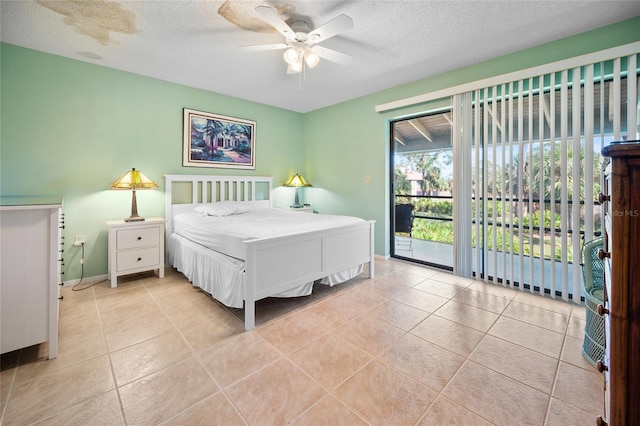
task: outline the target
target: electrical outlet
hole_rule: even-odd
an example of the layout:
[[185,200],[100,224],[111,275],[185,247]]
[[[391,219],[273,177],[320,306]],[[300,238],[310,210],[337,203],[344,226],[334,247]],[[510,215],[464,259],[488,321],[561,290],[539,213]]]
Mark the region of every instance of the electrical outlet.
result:
[[85,243],[85,239],[83,235],[76,235],[74,239],[74,246],[80,246]]

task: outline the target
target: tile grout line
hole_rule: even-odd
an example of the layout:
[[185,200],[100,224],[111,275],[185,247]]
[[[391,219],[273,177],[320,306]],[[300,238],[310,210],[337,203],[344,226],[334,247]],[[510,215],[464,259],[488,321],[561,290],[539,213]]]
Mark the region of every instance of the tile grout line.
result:
[[[488,336],[492,336],[501,340],[521,347],[525,349],[531,350],[531,349],[497,336],[490,335],[489,331],[504,314],[508,307],[515,299],[509,299],[509,302],[490,327],[485,331],[483,336],[470,354],[466,357],[465,361],[458,369],[439,393],[438,395],[443,397],[449,399],[444,395],[442,393],[458,374],[464,365],[468,362],[476,364],[484,368],[486,368],[504,377],[514,381],[534,390],[546,394],[545,393],[527,383],[515,379],[501,372],[479,363],[471,359],[471,357],[483,340]],[[554,376],[554,381],[551,389],[547,395],[548,395],[547,409],[545,413],[544,422],[546,423],[551,404],[553,397],[553,392],[557,378],[562,354],[566,340],[569,325],[567,321],[562,347],[557,357],[550,357],[556,359],[556,372]],[[450,400],[466,410],[484,419],[483,416],[459,404],[454,400]],[[536,325],[506,316],[504,317],[531,325]],[[448,319],[448,320],[466,327],[466,325]],[[544,327],[540,327],[546,330],[555,331]],[[549,356],[539,352],[533,351],[542,355]],[[435,312],[431,315],[439,316]],[[580,408],[569,404],[571,406],[575,408]],[[423,417],[427,413],[429,409],[428,408]],[[451,298],[449,301],[453,300],[455,298]]]
[[[506,309],[514,299],[510,299],[491,325],[483,332],[483,336],[473,349],[465,358],[464,362],[462,362],[455,372],[443,387],[437,393],[437,395],[421,416],[418,422],[422,420],[440,397],[445,398],[469,412],[480,418],[485,419],[482,415],[473,411],[468,408],[445,396],[443,392],[459,373],[463,367],[468,362],[474,362],[470,358],[482,341],[488,334],[488,332],[503,314]],[[431,316],[435,316],[474,330],[476,330],[466,325],[441,316],[437,315],[437,311],[450,302],[455,300],[458,295],[471,288],[474,282],[471,282],[460,291],[454,295],[447,299],[445,303],[432,312],[416,326],[406,332],[406,334],[410,334],[424,341],[434,345],[448,352],[460,355],[448,349],[424,339],[410,332],[417,327],[417,326]],[[443,281],[435,280],[436,281],[457,287],[462,287],[449,283]],[[477,308],[478,307],[458,301],[456,302]],[[494,313],[494,312],[483,309],[484,311]],[[388,367],[396,369],[392,365]],[[422,384],[428,388],[431,387]]]
[[[360,312],[354,317],[322,336],[331,335],[353,346],[358,350],[370,356],[370,359],[331,389],[326,388],[325,386],[318,382],[305,371],[291,360],[284,354],[294,365],[306,375],[328,391],[328,394],[345,406],[368,424],[372,424],[362,414],[333,392],[375,361],[379,362],[399,373],[413,380],[429,389],[434,390],[429,387],[414,379],[405,373],[379,359],[379,356],[393,346],[396,342],[410,332],[401,329],[392,324],[380,319],[376,319],[403,332],[403,335],[395,339],[393,343],[385,348],[375,355],[353,343],[338,334],[333,334],[338,330],[347,324],[356,320],[356,319],[364,316],[381,306],[395,299],[380,295],[386,299],[372,306],[370,309]],[[298,418],[325,398],[326,396],[295,417]],[[314,341],[302,346],[291,353],[308,346],[319,339],[315,339]],[[362,285],[369,285],[373,283],[373,280],[369,280],[369,282]],[[414,288],[411,286],[407,286],[407,289]]]
[[0,413],[0,425],[4,424],[5,418],[13,391],[13,389],[16,384],[16,380],[18,368],[20,366],[20,362],[23,355],[23,349],[20,349],[20,352],[16,361],[16,365],[15,365],[13,373],[12,372],[11,382],[8,388],[8,393],[6,397],[6,401],[3,408],[2,413]]
[[[298,370],[307,377],[327,392],[323,397],[316,401],[304,410],[293,417],[287,422],[292,422],[299,418],[316,406],[330,395],[369,425],[371,424],[361,413],[334,394],[333,390],[338,388],[375,360],[378,360],[376,355],[370,353],[339,335],[334,333],[342,327],[358,318],[363,316],[392,299],[384,298],[384,300],[376,304],[369,309],[359,313],[339,326],[327,331],[319,337],[291,351],[291,354],[303,349],[323,338],[330,335],[352,345],[358,350],[370,356],[371,358],[347,377],[336,385],[332,390],[328,388],[319,382],[291,359],[288,354],[282,351],[265,338],[258,333],[258,336],[270,345]],[[321,303],[322,301],[343,296],[364,286],[370,285],[375,280],[367,279],[362,284],[319,301],[316,303]],[[265,366],[255,372],[235,382],[237,383],[253,375],[267,367]],[[303,310],[308,308],[310,306],[305,306]],[[274,361],[268,365],[271,365],[277,361]],[[280,321],[285,319],[277,319]]]
[[[249,424],[236,405],[227,394],[224,389],[209,370],[201,358],[199,354],[184,335],[180,329],[170,317],[162,306],[158,302],[154,294],[143,284],[146,290],[158,308],[169,322],[175,329],[183,341],[192,352],[192,356],[197,360],[200,365],[218,388],[218,392],[208,395],[200,400],[195,402],[181,411],[161,421],[160,424],[165,423],[177,417],[197,405],[210,398],[217,393],[220,392],[233,408],[238,416],[248,425]],[[237,319],[231,312],[226,311],[235,319]],[[177,361],[169,365],[173,365],[181,361]],[[168,367],[168,365],[163,367],[163,369]]]
[[[545,415],[545,424],[547,423],[551,410],[551,405],[553,400],[556,387],[560,372],[560,368],[562,360],[562,355],[564,352],[565,346],[567,342],[567,335],[569,327],[569,323],[571,316],[572,309],[568,317],[567,325],[565,329],[562,346],[557,360],[553,383],[550,392],[550,396],[547,408]],[[566,403],[571,406],[574,407],[572,404]],[[579,408],[578,406],[574,408]]]
[[[382,319],[377,319],[380,321],[403,332],[402,336],[398,337],[392,344],[386,347],[378,353],[374,355],[365,350],[366,349],[361,348],[339,335],[334,335],[333,333],[345,325],[371,312],[380,306],[395,300],[396,299],[388,297],[380,295],[386,300],[384,300],[367,310],[360,313],[346,322],[328,333],[331,334],[335,337],[340,339],[355,346],[359,350],[364,352],[371,356],[371,359],[365,363],[357,369],[347,377],[335,386],[334,389],[337,389],[360,372],[370,365],[375,361],[380,363],[402,375],[408,378],[413,380],[420,385],[437,393],[437,395],[421,415],[419,420],[424,417],[424,416],[440,394],[440,392],[421,382],[413,378],[406,373],[387,363],[378,357],[384,353],[392,347],[397,341],[401,339],[408,334],[410,334],[410,330],[403,330],[399,328],[394,325],[387,322]],[[353,408],[347,402],[342,400],[339,396],[335,395],[332,389],[328,389],[329,394],[352,411],[356,413],[359,417],[363,418],[367,424],[371,424],[363,416],[363,415]],[[305,371],[294,363],[300,370],[317,383],[324,388],[327,389],[326,387],[319,383]],[[425,278],[412,286],[407,286],[406,285],[407,289],[412,288],[429,278]],[[318,401],[306,410],[305,412],[311,409],[315,405],[316,405],[320,402]],[[422,311],[428,314],[425,319],[433,314],[426,311]],[[311,342],[296,350],[301,349],[314,342]],[[405,271],[400,271],[404,273],[410,273]],[[302,413],[296,417],[296,418],[300,417]],[[452,299],[448,299],[446,303]],[[412,329],[416,327],[414,326]]]
[[107,357],[109,364],[111,375],[116,393],[117,398],[120,409],[120,414],[123,425],[127,425],[126,417],[119,390],[119,387],[117,382],[113,365],[111,358],[111,351],[107,342],[103,324],[100,310],[95,291],[92,285],[91,290],[96,310],[102,336],[107,352]]
[[[459,374],[466,363],[471,362],[482,366],[482,365],[474,362],[471,357],[478,347],[487,336],[490,336],[489,331],[498,321],[502,316],[507,307],[512,303],[513,299],[510,299],[502,311],[487,330],[483,334],[482,338],[478,342],[470,353],[466,356],[464,361],[439,392],[438,397],[446,398],[467,411],[492,424],[493,424],[490,420],[485,418],[483,415],[474,411],[454,400],[444,395],[444,392],[447,388]],[[423,415],[421,419],[429,412],[430,406]],[[451,321],[457,324],[467,327],[466,325]],[[498,372],[497,373],[507,377],[509,377]],[[437,399],[437,397],[432,404],[433,405]]]

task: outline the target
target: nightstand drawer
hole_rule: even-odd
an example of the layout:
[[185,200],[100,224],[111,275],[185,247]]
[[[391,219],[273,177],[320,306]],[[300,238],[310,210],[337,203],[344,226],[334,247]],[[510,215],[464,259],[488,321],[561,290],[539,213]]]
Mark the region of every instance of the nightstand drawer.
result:
[[134,269],[151,267],[158,264],[160,253],[159,247],[155,246],[142,249],[118,252],[117,255],[117,271],[121,272]]
[[117,231],[117,250],[128,249],[150,246],[159,244],[160,240],[160,233],[157,227],[152,227],[148,228],[143,228],[127,230],[121,230]]

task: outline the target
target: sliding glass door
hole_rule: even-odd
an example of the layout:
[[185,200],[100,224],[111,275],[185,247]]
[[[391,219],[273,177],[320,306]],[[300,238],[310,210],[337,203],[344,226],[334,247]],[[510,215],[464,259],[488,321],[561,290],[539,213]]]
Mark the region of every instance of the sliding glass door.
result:
[[452,158],[452,112],[449,110],[396,121],[391,124],[391,177],[392,187],[390,216],[393,224],[391,231],[391,256],[451,270],[453,267],[453,218],[452,183],[453,173]]
[[638,139],[640,115],[640,54],[632,55],[501,83],[453,96],[450,109],[393,121],[390,128],[391,218],[390,246],[391,256],[452,270],[457,274],[566,300],[580,300],[582,292],[581,250],[584,243],[598,237],[601,231],[601,214],[598,199],[603,161],[599,150],[613,141]]

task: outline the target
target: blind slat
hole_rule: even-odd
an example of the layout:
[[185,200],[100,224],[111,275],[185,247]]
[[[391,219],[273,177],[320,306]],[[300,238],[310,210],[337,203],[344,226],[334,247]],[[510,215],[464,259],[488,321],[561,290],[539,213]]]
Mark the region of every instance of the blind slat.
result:
[[[550,131],[550,153],[549,160],[551,164],[555,164],[557,159],[555,154],[556,142],[555,130],[556,128],[556,109],[555,94],[551,91],[549,104],[550,116],[550,121],[549,125]],[[550,293],[556,295],[556,261],[555,263],[556,251],[555,232],[550,232],[550,244],[551,250],[550,257],[551,261],[550,284]],[[555,219],[556,205],[555,188],[550,191],[550,202],[549,206],[550,210],[550,222],[555,228]],[[555,167],[550,167],[550,182],[555,182]],[[550,74],[550,87],[555,87],[555,73]]]
[[638,140],[637,113],[638,115],[637,88],[637,78],[632,78],[637,65],[636,55],[632,55],[627,58],[627,68],[628,72],[627,75],[631,77],[631,78],[627,77],[627,118],[628,140]]
[[[534,223],[535,219],[534,214],[534,196],[533,192],[534,186],[534,161],[533,140],[534,136],[533,132],[534,128],[533,117],[534,119],[532,95],[533,89],[533,77],[528,80],[529,93],[528,106],[528,137],[527,141],[529,154],[528,159],[528,183],[527,187],[528,191],[528,204],[529,226],[529,236],[529,280],[530,284],[535,282],[534,273],[534,243],[533,239],[534,231]],[[530,292],[534,293],[534,287],[533,284],[530,288]]]
[[[544,76],[538,76],[538,85],[540,89],[538,97],[539,99],[538,126],[538,137],[540,169],[545,174],[544,159],[545,151],[544,147],[545,113],[545,107],[544,84]],[[545,245],[544,231],[540,231],[538,263],[539,273],[539,281],[544,288],[545,276],[545,254],[544,243]],[[541,178],[538,178],[538,192],[541,199],[545,199],[545,187],[544,185],[545,179]],[[544,224],[545,212],[545,202],[540,202],[538,207],[540,224]],[[555,298],[555,293],[551,296]]]
[[568,71],[564,70],[561,74],[561,103],[560,107],[561,123],[560,148],[560,158],[561,162],[560,171],[561,186],[561,198],[560,202],[561,216],[561,277],[563,299],[568,301],[568,283],[567,252],[567,210],[568,206],[567,175],[567,151],[568,129]]
[[581,71],[579,67],[573,70],[572,124],[573,122],[572,137],[572,168],[571,172],[572,188],[572,220],[571,224],[572,236],[572,250],[573,254],[572,273],[573,280],[572,295],[580,295],[581,287],[580,249],[581,245],[579,230],[580,232],[580,185],[582,177],[582,170],[588,171],[582,168],[581,159],[581,126],[582,120],[580,119],[582,107],[580,77]]
[[[518,182],[519,190],[519,200],[518,204],[519,208],[519,217],[522,224],[519,228],[519,245],[520,249],[519,258],[519,282],[524,284],[524,221],[524,202],[525,170],[525,154],[523,117],[524,107],[524,96],[520,95],[518,98],[518,109],[517,120],[519,152],[519,178]],[[522,91],[522,80],[518,84],[521,93]],[[523,284],[519,289],[523,290]]]

